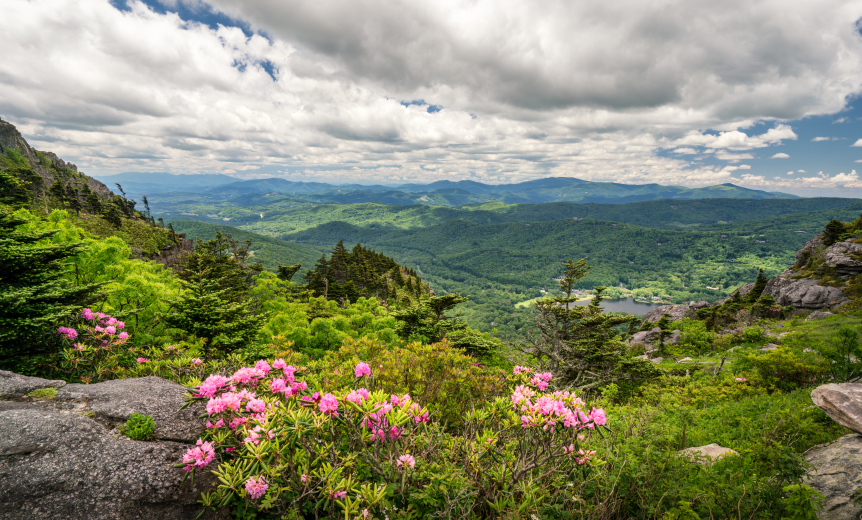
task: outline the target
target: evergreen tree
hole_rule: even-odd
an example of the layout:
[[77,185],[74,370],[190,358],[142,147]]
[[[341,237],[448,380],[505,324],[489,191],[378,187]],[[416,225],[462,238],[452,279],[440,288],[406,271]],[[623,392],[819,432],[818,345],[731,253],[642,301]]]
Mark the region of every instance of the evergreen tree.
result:
[[213,240],[196,242],[193,252],[186,257],[178,274],[179,279],[191,282],[201,276],[205,276],[209,280],[215,282],[219,290],[224,290],[224,296],[232,301],[236,302],[244,299],[253,282],[253,278],[264,269],[259,263],[249,264],[251,240],[241,243],[233,239],[230,233],[223,235],[218,232]]
[[836,219],[831,219],[826,225],[824,229],[822,241],[825,246],[828,247],[834,244],[840,240],[842,235],[846,232],[845,224]]
[[62,207],[66,207],[66,201],[67,195],[65,187],[63,183],[57,178],[50,188],[49,193]]
[[178,329],[199,339],[203,340],[205,353],[208,358],[218,357],[249,345],[253,342],[265,319],[265,314],[254,313],[251,300],[230,301],[228,288],[219,288],[219,284],[206,269],[202,269],[181,282],[185,289],[181,297],[171,303],[169,311],[162,315],[163,321],[170,327]]
[[748,303],[753,303],[757,301],[761,296],[768,282],[768,278],[764,275],[763,268],[760,268],[754,285],[750,291],[746,295],[745,301]]
[[445,313],[452,310],[455,306],[468,300],[457,292],[442,296],[433,296],[420,298],[405,308],[393,311],[392,315],[397,321],[395,331],[402,339],[432,343],[442,341],[449,334],[467,329],[467,324],[461,319],[459,315],[449,316]]
[[78,310],[94,295],[101,284],[88,284],[74,285],[64,278],[64,261],[86,250],[86,246],[81,242],[45,245],[36,245],[57,232],[29,233],[16,231],[16,227],[28,221],[7,213],[0,216],[0,320],[0,363],[8,367],[18,362],[18,357],[46,351],[53,335],[53,328]]
[[605,287],[596,287],[594,296],[588,306],[575,305],[574,287],[578,280],[587,274],[589,267],[583,259],[577,262],[570,260],[564,262],[563,278],[558,282],[565,296],[542,299],[536,302],[538,313],[534,320],[538,333],[528,345],[522,345],[520,349],[533,357],[554,374],[559,384],[571,388],[589,389],[614,382],[638,380],[657,376],[660,372],[651,362],[626,355],[626,347],[613,327],[630,321],[630,317],[616,314],[605,314],[600,304]]
[[80,216],[80,210],[84,208],[80,201],[78,191],[71,182],[66,185],[66,199],[70,208],[75,211],[76,215]]
[[277,274],[279,279],[289,282],[293,277],[299,270],[301,268],[301,264],[295,264],[287,266],[279,265],[277,268]]

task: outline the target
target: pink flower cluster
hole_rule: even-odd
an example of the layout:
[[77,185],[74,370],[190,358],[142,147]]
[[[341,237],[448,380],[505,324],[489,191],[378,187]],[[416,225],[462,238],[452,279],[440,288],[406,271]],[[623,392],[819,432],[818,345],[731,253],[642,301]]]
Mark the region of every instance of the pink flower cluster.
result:
[[245,489],[249,494],[251,498],[255,500],[263,496],[266,492],[269,486],[265,479],[262,475],[256,479],[252,477],[247,480],[245,484]]
[[198,439],[197,446],[186,451],[183,457],[183,463],[186,463],[185,471],[190,471],[195,468],[207,466],[213,459],[215,454],[214,446],[214,442],[205,442],[201,439]]
[[74,340],[78,335],[77,331],[73,328],[63,327],[58,327],[58,334],[64,335],[68,340]]
[[736,379],[735,377],[735,382],[739,383],[742,382],[746,382],[747,380],[746,378],[742,377],[737,377]]
[[371,374],[371,370],[368,364],[364,362],[359,362],[356,366],[354,370],[355,377],[358,378]]
[[387,437],[391,440],[399,438],[403,433],[403,429],[399,429],[397,425],[390,425],[386,415],[396,407],[407,410],[413,417],[415,423],[426,423],[430,421],[429,413],[425,410],[417,403],[413,403],[408,393],[400,397],[395,395],[390,395],[390,402],[376,403],[375,407],[380,407],[377,411],[371,414],[367,418],[363,420],[363,426],[372,432],[371,440],[376,440],[385,441]]
[[397,460],[397,466],[400,467],[404,466],[405,467],[409,466],[410,469],[414,469],[415,465],[415,460],[410,454],[406,454],[400,456]]
[[603,425],[607,422],[604,409],[592,409],[588,415],[583,412],[581,408],[584,404],[583,400],[568,392],[556,392],[552,394],[538,394],[530,388],[524,385],[519,385],[512,394],[513,407],[522,413],[521,418],[523,428],[540,426],[544,429],[552,429],[561,423],[565,428],[594,429],[596,425]]
[[535,386],[540,390],[544,391],[548,386],[553,377],[550,372],[546,372],[542,374],[536,374],[531,378],[530,383],[531,385]]
[[513,370],[513,375],[519,375],[523,373],[532,373],[533,370],[531,368],[524,366],[515,366]]

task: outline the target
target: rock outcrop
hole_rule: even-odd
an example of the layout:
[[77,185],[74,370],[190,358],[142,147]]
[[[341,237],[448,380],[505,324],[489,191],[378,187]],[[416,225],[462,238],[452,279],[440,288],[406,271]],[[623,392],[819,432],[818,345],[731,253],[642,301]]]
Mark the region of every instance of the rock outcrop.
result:
[[[732,455],[739,455],[736,451],[713,443],[705,446],[687,448],[678,452],[691,457],[699,463],[710,462],[722,457]],[[704,457],[710,460],[703,460]]]
[[862,261],[857,259],[862,253],[862,243],[854,243],[855,238],[836,243],[825,250],[824,255],[824,260],[827,266],[831,267],[840,275],[854,276],[862,272]]
[[[639,344],[644,346],[647,352],[653,351],[658,348],[660,338],[661,330],[659,327],[655,327],[647,331],[641,331],[634,334],[627,342],[631,345]],[[678,344],[681,338],[681,331],[676,329],[666,336],[664,341],[665,345],[673,345]]]
[[[58,171],[69,169],[77,173],[77,166],[71,163],[67,163],[52,152],[39,152],[30,146],[15,126],[6,121],[0,120],[0,153],[5,153],[10,149],[17,152],[27,159],[34,171],[42,178],[45,188],[49,187],[55,182],[55,177],[49,169],[52,165]],[[101,197],[112,195],[110,189],[99,181],[90,177],[86,177],[86,184],[97,194]]]
[[[180,385],[155,377],[111,381],[92,385],[81,385],[23,377],[5,372],[0,374],[0,391],[7,400],[0,401],[0,520],[21,519],[176,519],[193,519],[202,511],[196,500],[214,484],[214,477],[207,471],[198,472],[195,480],[183,482],[184,472],[173,467],[203,430],[199,406],[180,410],[186,390]],[[114,427],[132,413],[151,414],[157,422],[156,440],[148,442],[135,441],[118,434]],[[57,387],[56,395],[41,399],[26,397],[32,390]]]
[[180,241],[178,244],[163,249],[154,255],[149,257],[149,259],[162,264],[169,268],[176,268],[181,262],[183,256],[192,252],[194,247],[194,242],[186,238],[186,234],[176,234]]
[[794,272],[790,271],[772,279],[768,282],[764,292],[773,296],[778,304],[784,306],[790,305],[798,309],[834,309],[850,302],[839,287],[823,286],[818,284],[817,280],[805,278],[797,279],[790,278]]
[[811,395],[812,401],[836,422],[858,433],[862,433],[862,384],[854,383],[844,383],[842,384],[830,384],[822,385],[813,390]]
[[805,321],[809,321],[811,320],[824,318],[835,315],[833,313],[829,312],[817,311],[813,311],[815,312],[811,312],[806,318]]
[[823,508],[818,515],[819,520],[857,520],[862,509],[854,499],[854,493],[862,487],[862,436],[854,433],[843,437],[830,444],[813,448],[804,454],[804,459],[815,468],[814,472],[804,479],[804,483],[810,485],[824,496]]
[[647,312],[644,317],[644,321],[656,323],[661,319],[664,314],[670,315],[671,321],[678,321],[688,317],[690,318],[695,316],[695,311],[702,308],[709,306],[708,302],[692,302],[688,304],[675,304],[656,307]]

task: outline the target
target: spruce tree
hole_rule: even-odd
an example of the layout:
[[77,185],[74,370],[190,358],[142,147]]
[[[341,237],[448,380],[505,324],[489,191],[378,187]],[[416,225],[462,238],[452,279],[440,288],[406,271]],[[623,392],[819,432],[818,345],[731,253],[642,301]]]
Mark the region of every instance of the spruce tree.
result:
[[77,285],[64,278],[64,261],[86,250],[86,245],[82,242],[44,245],[37,245],[57,232],[28,233],[17,231],[16,227],[28,221],[4,212],[0,218],[0,322],[0,363],[8,367],[18,364],[19,357],[47,351],[51,342],[53,328],[81,308],[97,291],[100,284],[87,284]]
[[262,326],[266,315],[254,312],[251,300],[230,301],[229,288],[220,288],[217,280],[213,280],[205,268],[180,282],[185,286],[182,295],[171,303],[169,309],[161,318],[170,327],[178,329],[203,341],[205,354],[208,358],[219,357],[251,344]]
[[547,298],[537,301],[535,305],[538,312],[534,320],[539,335],[532,337],[530,343],[521,346],[521,350],[535,359],[543,368],[552,372],[559,385],[570,388],[590,389],[614,382],[638,380],[657,376],[660,372],[651,362],[626,355],[626,349],[614,327],[630,321],[630,317],[616,314],[606,314],[600,305],[605,287],[596,287],[594,296],[588,306],[575,305],[576,298],[573,294],[575,284],[588,273],[590,267],[583,258],[577,262],[570,260],[564,263],[563,278],[558,282],[565,296]]
[[836,219],[831,219],[826,225],[824,229],[822,241],[825,246],[828,247],[839,241],[841,237],[846,231],[845,224]]
[[745,299],[746,303],[753,303],[757,301],[763,293],[764,290],[768,282],[768,278],[764,275],[763,268],[760,268],[754,285],[750,291],[746,295]]

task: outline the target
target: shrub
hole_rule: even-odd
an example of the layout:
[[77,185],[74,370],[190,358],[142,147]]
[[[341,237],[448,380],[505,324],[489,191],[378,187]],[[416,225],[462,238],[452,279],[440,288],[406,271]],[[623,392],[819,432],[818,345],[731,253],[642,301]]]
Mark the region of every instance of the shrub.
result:
[[135,413],[132,413],[126,423],[118,427],[119,432],[131,439],[139,441],[145,441],[152,438],[156,429],[156,423],[152,416]]
[[778,389],[782,391],[791,391],[797,388],[815,384],[818,378],[824,374],[828,368],[822,361],[807,362],[799,358],[793,353],[783,348],[760,355],[752,354],[747,357],[762,379],[769,387]]
[[219,458],[218,487],[200,500],[206,508],[235,504],[282,517],[320,516],[414,518],[444,513],[462,516],[502,516],[570,514],[579,507],[575,499],[595,460],[595,451],[589,449],[591,434],[606,423],[603,409],[587,411],[583,401],[569,392],[544,393],[552,377],[551,373],[538,374],[519,366],[506,379],[512,392],[468,413],[458,434],[447,433],[438,418],[413,397],[375,390],[379,368],[361,361],[350,370],[353,385],[343,388],[322,387],[319,381],[298,381],[308,373],[279,359],[271,364],[262,360],[227,377],[214,374],[195,390],[195,399],[205,401],[209,418],[206,442],[202,437],[177,466],[192,473]]

